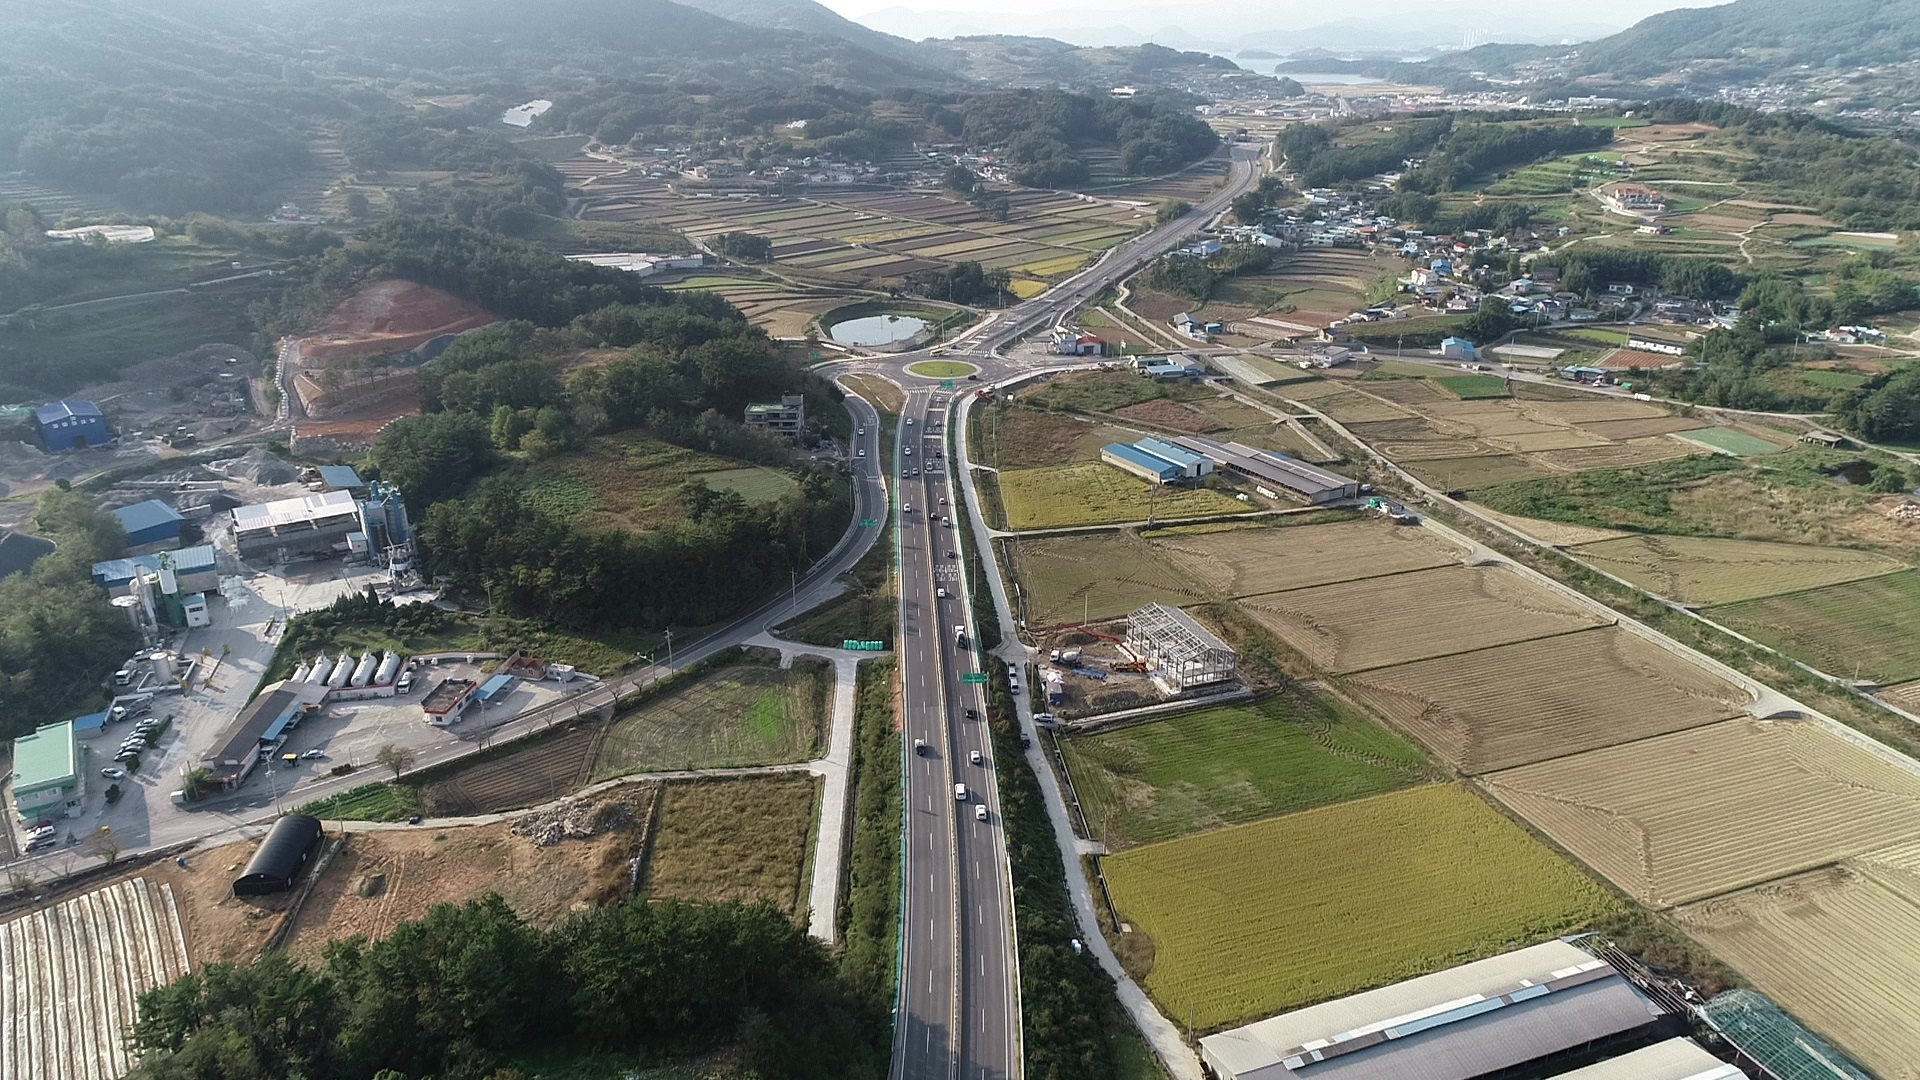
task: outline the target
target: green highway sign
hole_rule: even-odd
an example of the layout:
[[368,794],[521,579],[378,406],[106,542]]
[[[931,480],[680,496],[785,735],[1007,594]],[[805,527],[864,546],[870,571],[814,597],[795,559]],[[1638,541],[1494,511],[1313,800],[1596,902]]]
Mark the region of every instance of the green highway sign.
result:
[[945,380],[940,383],[940,390],[953,390],[955,387],[955,383],[951,380]]
[[859,523],[860,527],[874,527],[877,523],[876,519],[868,518],[862,518]]
[[988,677],[983,673],[965,673],[962,677],[962,683],[966,685],[982,685],[986,683]]
[[849,651],[885,651],[886,643],[882,641],[868,641],[849,639],[843,639],[842,648]]

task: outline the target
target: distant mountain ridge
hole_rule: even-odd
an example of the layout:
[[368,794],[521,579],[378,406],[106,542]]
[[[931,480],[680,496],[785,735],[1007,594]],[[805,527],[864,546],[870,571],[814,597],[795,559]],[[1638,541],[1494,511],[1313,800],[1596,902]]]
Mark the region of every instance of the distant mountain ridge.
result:
[[1801,64],[1852,67],[1915,59],[1920,52],[1920,0],[1737,0],[1720,6],[1676,10],[1650,16],[1622,32],[1578,47],[1578,72],[1585,74],[1604,73],[1643,78],[1658,75],[1688,61],[1733,60],[1757,68],[1781,68]]

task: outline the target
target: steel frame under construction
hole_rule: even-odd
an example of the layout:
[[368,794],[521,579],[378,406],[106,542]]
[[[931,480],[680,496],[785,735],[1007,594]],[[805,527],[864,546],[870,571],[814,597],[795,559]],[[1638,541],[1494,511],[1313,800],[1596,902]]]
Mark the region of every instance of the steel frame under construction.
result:
[[1237,669],[1237,653],[1180,609],[1153,603],[1130,615],[1126,646],[1152,666],[1154,676],[1176,694],[1192,687],[1227,681],[1235,676]]

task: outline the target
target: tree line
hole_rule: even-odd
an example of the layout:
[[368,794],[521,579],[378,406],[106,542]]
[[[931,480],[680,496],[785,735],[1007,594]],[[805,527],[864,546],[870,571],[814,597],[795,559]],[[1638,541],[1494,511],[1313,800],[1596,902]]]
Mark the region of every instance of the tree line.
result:
[[769,905],[707,904],[633,899],[573,915],[548,931],[527,925],[495,894],[461,905],[441,904],[379,942],[360,937],[330,943],[318,964],[306,965],[273,950],[251,964],[213,963],[141,995],[130,1043],[140,1056],[129,1080],[515,1080],[527,1057],[618,1055],[638,1064],[677,1060],[722,1049],[737,1055],[744,1074],[775,1080],[881,1078],[887,1066],[886,1015],[843,984],[826,949]]
[[1193,114],[1186,99],[1151,97],[1100,100],[1058,89],[984,94],[966,98],[947,113],[958,120],[949,130],[976,146],[999,148],[1021,183],[1036,187],[1067,188],[1082,186],[1090,180],[1092,171],[1080,151],[1091,146],[1111,146],[1118,151],[1120,169],[1130,176],[1170,172],[1209,155],[1220,145],[1217,133]]
[[140,643],[126,615],[113,607],[91,578],[92,563],[122,556],[128,541],[117,519],[85,495],[59,486],[42,494],[34,515],[35,530],[56,547],[27,570],[0,579],[0,738],[12,738],[52,720],[90,706],[104,707],[99,674],[125,660]]

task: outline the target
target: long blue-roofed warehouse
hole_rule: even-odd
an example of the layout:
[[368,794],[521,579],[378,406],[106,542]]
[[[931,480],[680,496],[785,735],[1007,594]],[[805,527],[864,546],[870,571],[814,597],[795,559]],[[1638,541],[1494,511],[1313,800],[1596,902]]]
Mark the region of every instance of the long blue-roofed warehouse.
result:
[[1112,443],[1101,449],[1102,460],[1131,474],[1157,484],[1167,484],[1181,479],[1183,474],[1181,466],[1126,444]]

